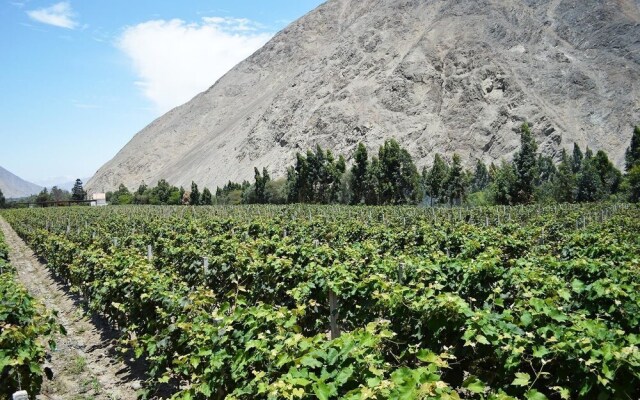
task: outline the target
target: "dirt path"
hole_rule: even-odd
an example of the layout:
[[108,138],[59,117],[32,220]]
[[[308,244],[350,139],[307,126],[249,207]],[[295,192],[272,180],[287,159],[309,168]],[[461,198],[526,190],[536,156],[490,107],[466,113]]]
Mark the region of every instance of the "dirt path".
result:
[[56,338],[57,350],[50,353],[50,359],[48,366],[53,370],[54,378],[50,381],[45,381],[40,399],[68,400],[95,399],[120,399],[127,400],[136,398],[136,390],[140,388],[140,383],[127,366],[117,359],[113,344],[115,333],[96,318],[87,317],[75,298],[67,291],[65,287],[54,279],[45,265],[39,262],[31,250],[4,219],[0,218],[0,228],[10,249],[9,257],[12,264],[17,270],[18,279],[27,288],[29,292],[49,309],[58,311],[58,322],[63,325],[67,332],[66,336],[61,335]]

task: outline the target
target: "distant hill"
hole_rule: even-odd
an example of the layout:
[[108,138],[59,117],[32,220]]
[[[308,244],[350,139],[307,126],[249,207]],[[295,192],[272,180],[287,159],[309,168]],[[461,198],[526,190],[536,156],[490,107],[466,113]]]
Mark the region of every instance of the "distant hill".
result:
[[192,180],[211,189],[228,181],[254,180],[254,167],[267,167],[272,176],[285,176],[286,168],[295,161],[296,152],[305,152],[318,144],[350,159],[359,141],[373,151],[388,138],[395,138],[411,153],[418,167],[431,163],[436,152],[450,157],[456,151],[469,166],[478,158],[488,162],[510,159],[519,145],[519,127],[527,119],[542,153],[559,158],[562,148],[572,149],[573,143],[604,151],[621,167],[634,125],[640,122],[640,0],[502,0],[330,0],[277,34],[270,42],[184,106],[175,108],[143,129],[85,185],[88,192],[112,190],[122,183],[135,190],[142,181],[154,185],[161,177],[176,185],[189,186]]
[[42,189],[42,187],[24,180],[5,169],[0,166],[0,189],[5,197],[6,198],[19,198],[28,196],[39,193]]

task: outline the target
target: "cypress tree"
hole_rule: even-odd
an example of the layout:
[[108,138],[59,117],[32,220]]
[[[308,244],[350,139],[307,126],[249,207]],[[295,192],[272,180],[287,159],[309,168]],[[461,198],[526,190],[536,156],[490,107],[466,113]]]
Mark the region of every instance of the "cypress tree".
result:
[[380,188],[381,204],[394,204],[398,196],[399,176],[400,168],[400,145],[394,140],[387,140],[379,149],[378,156],[380,163],[380,169],[381,169],[379,178]]
[[582,152],[578,144],[574,143],[572,159],[571,158],[572,166],[572,170],[574,174],[578,174],[579,173],[582,166],[582,162],[584,157]]
[[626,171],[630,171],[635,165],[640,164],[640,126],[635,126],[630,145],[627,149],[625,153],[625,167]]
[[199,205],[200,203],[200,193],[197,184],[193,181],[192,180],[191,188],[191,192],[189,198],[189,204],[192,205]]
[[460,205],[466,198],[466,188],[463,170],[460,157],[454,153],[452,160],[452,164],[449,173],[446,186],[450,204]]
[[629,192],[629,200],[635,203],[640,202],[640,163],[636,163],[628,172],[627,175],[627,181]]
[[312,185],[310,185],[311,178],[310,177],[310,168],[308,159],[300,153],[296,154],[295,179],[294,191],[297,202],[304,203],[310,202],[312,198]]
[[481,191],[487,187],[489,183],[489,173],[487,167],[484,162],[483,163],[479,158],[476,163],[475,171],[473,175],[473,179],[472,188],[474,192]]
[[380,191],[380,198],[381,204],[405,204],[412,203],[415,199],[417,193],[418,179],[418,173],[414,163],[410,155],[406,149],[401,148],[397,141],[392,139],[387,141],[379,148],[380,175],[379,177]]
[[366,184],[366,192],[365,201],[367,205],[377,205],[381,204],[381,185],[380,178],[382,173],[381,166],[379,159],[374,155],[367,169]]
[[446,196],[446,188],[447,178],[449,174],[449,169],[443,158],[437,153],[434,158],[434,162],[427,178],[427,186],[431,204],[433,205],[435,199],[436,203]]
[[572,161],[569,157],[565,149],[563,149],[560,164],[559,164],[557,173],[553,179],[553,195],[556,201],[560,203],[571,203],[575,201],[576,181],[576,177],[573,171]]
[[325,203],[330,204],[337,203],[339,199],[342,183],[342,178],[346,169],[346,162],[343,156],[339,156],[336,161],[331,152],[327,150],[324,174],[326,178]]
[[417,168],[413,162],[412,158],[407,150],[401,147],[400,154],[400,165],[399,178],[395,202],[397,204],[411,204],[417,201],[419,190],[419,176]]
[[622,174],[613,164],[608,158],[607,154],[603,151],[599,150],[592,161],[600,179],[600,185],[603,191],[603,195],[617,193],[622,180]]
[[521,147],[518,153],[514,156],[514,160],[513,164],[516,177],[512,193],[512,197],[515,203],[529,203],[533,201],[534,197],[535,183],[538,178],[537,145],[527,123],[524,123],[521,128]]
[[352,204],[360,204],[365,201],[366,189],[366,180],[368,164],[368,156],[366,147],[360,142],[354,154],[354,163],[351,169],[351,186],[353,195],[352,196]]
[[538,169],[539,173],[538,178],[536,183],[541,184],[552,181],[553,177],[557,173],[557,169],[555,164],[552,158],[541,154],[538,157]]
[[513,164],[502,161],[501,165],[498,167],[492,164],[491,173],[493,177],[491,186],[491,190],[495,204],[508,205],[513,204],[514,200],[512,194],[516,179],[516,175]]
[[254,185],[255,191],[255,202],[259,204],[266,204],[266,184],[270,181],[270,177],[266,168],[263,168],[262,175],[257,168],[254,167],[254,177],[255,181]]
[[298,181],[298,176],[296,171],[297,163],[296,161],[296,167],[287,167],[286,188],[286,196],[288,204],[299,202]]
[[594,162],[593,152],[587,147],[580,172],[577,178],[577,193],[576,198],[578,202],[592,202],[598,200],[602,197],[602,189],[599,175]]
[[212,205],[213,203],[213,197],[211,192],[206,186],[203,190],[201,198],[201,204],[204,205]]

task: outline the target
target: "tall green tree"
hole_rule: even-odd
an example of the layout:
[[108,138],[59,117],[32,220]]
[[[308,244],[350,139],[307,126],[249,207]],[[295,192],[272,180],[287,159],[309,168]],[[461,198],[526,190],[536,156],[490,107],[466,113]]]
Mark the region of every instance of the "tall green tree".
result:
[[366,183],[367,169],[369,164],[368,159],[368,154],[365,146],[360,142],[354,155],[354,163],[351,169],[351,180],[352,200],[352,204],[360,204],[365,201],[366,193]]
[[346,167],[344,159],[341,155],[338,160],[335,159],[331,151],[327,150],[324,156],[322,165],[320,166],[319,175],[319,188],[316,194],[316,202],[327,204],[337,203],[338,201],[341,185],[341,178],[345,171]]
[[[295,173],[293,177],[293,192],[295,195],[295,202],[308,203],[312,201],[313,197],[313,177],[311,171],[311,167],[308,158],[297,152],[296,158]],[[313,157],[312,153],[308,151],[307,155]]]
[[627,173],[627,183],[629,194],[629,200],[634,203],[640,202],[640,163],[633,166]]
[[259,168],[254,168],[254,178],[255,202],[259,204],[263,204],[267,203],[266,192],[266,184],[270,181],[270,177],[266,168],[263,168],[262,175],[258,169]]
[[446,192],[447,178],[449,174],[449,167],[442,157],[436,153],[432,167],[429,172],[426,181],[427,192],[430,198],[431,206],[434,202],[438,203],[446,197]]
[[299,202],[299,193],[297,168],[299,158],[297,156],[296,167],[291,166],[287,168],[286,181],[285,187],[286,195],[286,201],[290,204]]
[[465,176],[460,157],[454,153],[451,166],[446,182],[447,192],[450,205],[459,205],[466,200],[466,187]]
[[325,160],[325,153],[319,145],[316,145],[315,152],[309,151],[307,153],[307,160],[309,167],[309,173],[307,176],[308,184],[311,188],[310,195],[309,203],[319,203],[319,197],[321,197],[323,192],[322,181],[322,177]]
[[408,151],[400,146],[398,142],[392,139],[386,141],[379,149],[378,158],[380,162],[380,174],[379,178],[380,186],[380,194],[382,204],[408,204],[414,202],[417,194],[418,184],[418,172]]
[[572,170],[574,174],[578,174],[582,168],[582,164],[584,156],[578,144],[574,143],[573,151],[571,160],[572,166]]
[[377,205],[381,204],[381,185],[380,178],[382,174],[381,164],[377,156],[373,156],[367,170],[366,183],[366,196],[365,201],[367,205]]
[[609,159],[605,151],[599,150],[594,157],[593,162],[594,166],[600,179],[600,184],[604,195],[617,193],[622,182],[622,174],[613,164]]
[[[316,146],[315,151],[308,150],[305,157],[299,153],[296,156],[296,164],[294,168],[288,169],[287,174],[286,186],[287,190],[287,198],[289,202],[312,203],[334,203],[338,201],[342,185],[342,178],[346,169],[346,163],[342,155],[336,160],[330,150],[324,151],[320,146]],[[263,178],[266,171],[265,169],[263,172]],[[259,192],[261,187],[257,187]]]
[[539,153],[538,160],[538,178],[536,184],[540,185],[547,182],[551,182],[554,176],[557,172],[557,168],[552,158],[548,156],[545,156]]
[[576,177],[573,171],[573,164],[572,160],[568,155],[565,149],[562,149],[561,161],[558,166],[558,170],[553,179],[553,196],[555,200],[560,203],[571,203],[575,201],[576,183]]
[[212,205],[213,203],[213,197],[211,192],[206,186],[203,190],[201,198],[201,204],[204,205]]
[[475,170],[473,175],[472,186],[472,191],[476,192],[484,190],[489,184],[490,179],[488,170],[486,164],[482,160],[478,159],[476,163]]
[[191,192],[189,195],[189,204],[192,205],[199,205],[200,203],[200,193],[198,187],[198,185],[193,181],[192,180],[191,188]]
[[81,180],[82,179],[76,179],[75,183],[72,190],[72,197],[71,195],[72,200],[77,201],[81,201],[86,199],[86,193],[83,188],[83,184]]
[[578,202],[592,202],[601,199],[603,195],[603,191],[599,174],[596,168],[592,151],[587,147],[584,159],[583,160],[581,169],[577,177],[577,191],[576,198]]
[[537,158],[537,145],[527,123],[524,123],[521,128],[521,147],[514,157],[513,164],[516,178],[514,184],[512,192],[512,197],[515,203],[526,204],[530,203],[534,200],[535,184],[539,174]]
[[514,200],[512,196],[513,190],[517,177],[512,163],[508,163],[503,160],[500,166],[495,166],[493,163],[490,169],[490,174],[492,177],[492,182],[490,186],[490,190],[494,203],[502,205],[509,205],[514,203]]
[[6,205],[6,200],[4,195],[1,189],[0,191],[0,208],[4,208]]
[[626,171],[630,171],[634,166],[640,164],[640,126],[636,126],[633,133],[630,144],[625,153],[625,167]]

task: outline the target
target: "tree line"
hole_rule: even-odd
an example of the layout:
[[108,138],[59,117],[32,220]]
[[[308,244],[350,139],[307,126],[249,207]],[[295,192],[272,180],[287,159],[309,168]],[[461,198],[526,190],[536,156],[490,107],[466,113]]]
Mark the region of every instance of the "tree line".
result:
[[54,186],[50,190],[45,187],[37,195],[33,195],[23,199],[20,202],[12,201],[7,202],[1,190],[0,191],[0,208],[18,207],[22,203],[34,203],[43,205],[49,203],[64,203],[70,201],[81,201],[87,199],[87,193],[83,188],[83,184],[81,179],[77,179],[71,191],[70,191]]
[[134,193],[122,184],[115,192],[107,193],[107,200],[112,204],[176,204],[201,205],[224,204],[285,204],[290,203],[392,205],[419,204],[434,205],[508,205],[559,202],[590,202],[604,200],[628,200],[636,202],[640,199],[640,127],[635,128],[625,159],[625,174],[617,169],[602,149],[595,153],[590,148],[582,149],[575,143],[571,154],[563,150],[557,164],[551,157],[540,154],[529,126],[525,123],[521,128],[519,149],[511,162],[503,161],[498,165],[477,160],[472,169],[465,169],[458,153],[449,158],[436,153],[431,166],[418,170],[408,151],[392,139],[385,141],[375,154],[370,155],[361,142],[354,153],[352,165],[348,168],[344,157],[319,147],[296,155],[295,163],[287,169],[286,177],[273,180],[267,169],[254,168],[254,182],[229,182],[212,193],[207,187],[201,191],[194,181],[189,190],[173,186],[161,179],[154,188],[143,183]]

